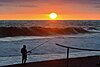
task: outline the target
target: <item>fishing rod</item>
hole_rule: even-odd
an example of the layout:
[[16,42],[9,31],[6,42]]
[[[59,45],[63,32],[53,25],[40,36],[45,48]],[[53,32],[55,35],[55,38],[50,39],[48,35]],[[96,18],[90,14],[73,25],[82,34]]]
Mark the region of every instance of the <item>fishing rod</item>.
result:
[[30,52],[36,49],[41,46],[50,41],[49,39],[48,41],[46,41],[43,43],[35,47],[29,51],[27,52]]
[[52,39],[48,40],[39,45],[35,47],[26,53],[30,53],[30,58],[32,59],[31,55],[32,51],[43,45],[51,40]]

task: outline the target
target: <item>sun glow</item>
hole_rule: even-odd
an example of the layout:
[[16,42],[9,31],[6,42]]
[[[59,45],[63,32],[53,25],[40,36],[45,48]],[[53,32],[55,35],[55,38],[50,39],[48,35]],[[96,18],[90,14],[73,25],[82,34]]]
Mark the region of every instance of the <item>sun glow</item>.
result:
[[57,18],[57,14],[55,13],[50,13],[50,18],[54,20],[55,19]]

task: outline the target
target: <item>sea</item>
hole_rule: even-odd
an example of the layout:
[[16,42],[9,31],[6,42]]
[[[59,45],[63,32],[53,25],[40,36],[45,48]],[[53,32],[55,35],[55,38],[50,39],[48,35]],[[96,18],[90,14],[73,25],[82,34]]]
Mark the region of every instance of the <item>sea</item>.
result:
[[[67,56],[67,49],[56,45],[56,43],[62,45],[72,47],[86,49],[91,49],[100,50],[100,31],[99,27],[100,25],[100,21],[98,20],[59,20],[55,21],[41,20],[0,20],[0,27],[20,27],[22,26],[27,27],[34,26],[56,27],[63,27],[74,26],[87,27],[91,27],[98,28],[94,31],[95,30],[90,30],[95,32],[93,33],[76,34],[66,35],[61,35],[39,36],[18,36],[8,37],[4,37],[0,38],[0,66],[10,65],[17,64],[21,64],[21,49],[23,45],[26,45],[28,51],[32,50],[32,51],[31,55],[29,52],[28,56],[27,63],[32,62],[36,62],[52,60],[59,59],[65,59]],[[91,56],[100,55],[100,51],[85,51],[81,50],[69,49],[70,50],[69,54],[69,58],[73,58],[82,57]],[[87,28],[86,30],[88,30]]]

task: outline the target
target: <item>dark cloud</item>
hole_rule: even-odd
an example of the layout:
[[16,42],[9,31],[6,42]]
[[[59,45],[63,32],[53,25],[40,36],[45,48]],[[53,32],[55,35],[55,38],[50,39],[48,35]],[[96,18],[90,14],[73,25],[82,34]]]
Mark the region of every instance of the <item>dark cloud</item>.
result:
[[5,6],[2,4],[0,4],[0,6]]
[[67,3],[65,2],[70,3],[76,3],[84,5],[91,5],[89,6],[96,8],[94,7],[99,8],[100,8],[99,5],[100,7],[100,0],[62,0],[63,3]]
[[29,7],[27,8],[31,7],[29,8],[34,7],[38,7],[34,5],[12,5],[4,4],[0,4],[1,7],[5,6],[3,7]]
[[100,6],[95,6],[96,8],[100,8]]
[[17,7],[36,7],[38,6],[32,5],[17,5]]
[[63,3],[69,2],[72,3],[70,2],[75,3],[80,3],[93,4],[100,4],[100,0],[0,0],[0,2],[8,3],[15,2],[34,2],[35,1],[43,3],[46,2],[44,3],[49,2],[50,3],[54,2],[58,2]]
[[8,2],[6,3],[11,2],[28,2],[32,1],[30,2],[34,1],[38,1],[36,0],[0,0],[0,2],[6,2],[4,3]]
[[[38,1],[36,0],[0,0],[0,6],[3,7],[3,6],[6,7],[38,7],[34,4],[28,4],[30,3],[34,1]],[[27,3],[28,1],[29,3]],[[19,3],[18,4],[18,2],[19,2]]]
[[73,3],[78,3],[89,4],[93,4],[100,3],[100,0],[59,0],[62,1],[64,3],[68,2]]
[[91,2],[89,3],[92,4],[94,8],[99,8],[100,10],[100,0],[87,0]]
[[99,5],[100,4],[100,0],[88,0],[88,3],[93,4],[98,4]]
[[[94,9],[96,6],[96,8],[100,8],[100,7],[97,6],[100,6],[100,0],[0,0],[0,3],[7,3],[5,5],[8,3],[15,3],[19,2],[23,3],[27,2],[25,3],[29,2],[33,2],[33,4],[35,4],[34,1],[36,1],[42,3],[47,3],[52,5],[53,4],[57,5],[58,4],[59,5],[60,5],[68,3],[77,3],[75,4],[79,3],[83,5],[90,5],[92,7],[93,5]],[[25,5],[18,5],[21,7],[37,7],[33,5],[28,4],[30,5],[23,4]],[[4,5],[0,5],[1,6],[2,6]],[[57,3],[57,4],[56,4],[56,3]]]
[[55,2],[67,2],[80,3],[100,3],[100,0],[0,0],[0,2],[30,2],[37,1],[42,3],[45,2],[50,2],[48,3]]

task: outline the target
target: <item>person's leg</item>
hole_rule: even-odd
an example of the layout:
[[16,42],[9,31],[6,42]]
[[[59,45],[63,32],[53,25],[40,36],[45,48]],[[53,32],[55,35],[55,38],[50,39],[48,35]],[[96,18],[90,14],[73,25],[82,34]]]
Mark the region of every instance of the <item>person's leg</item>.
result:
[[24,63],[26,63],[26,59],[24,59]]
[[24,63],[24,59],[22,57],[22,65]]
[[24,64],[24,55],[22,55],[22,64]]
[[24,63],[26,63],[27,57],[27,55],[25,55],[24,58]]

